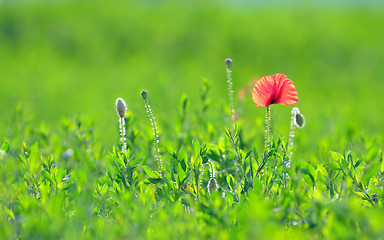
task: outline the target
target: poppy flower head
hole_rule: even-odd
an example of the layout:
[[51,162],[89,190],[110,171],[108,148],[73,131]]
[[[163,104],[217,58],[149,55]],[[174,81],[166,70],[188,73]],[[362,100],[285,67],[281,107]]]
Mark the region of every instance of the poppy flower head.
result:
[[292,81],[289,78],[288,80],[286,75],[277,73],[272,76],[267,76],[263,77],[255,83],[252,94],[252,98],[256,106],[261,106],[266,107],[272,104],[293,105],[297,104],[298,98],[298,94]]

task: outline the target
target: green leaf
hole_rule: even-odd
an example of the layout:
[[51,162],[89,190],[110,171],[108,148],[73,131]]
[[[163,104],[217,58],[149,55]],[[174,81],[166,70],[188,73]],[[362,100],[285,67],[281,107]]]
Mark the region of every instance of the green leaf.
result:
[[199,155],[198,155],[194,162],[194,164],[196,168],[200,168],[202,164],[202,160],[203,161],[201,156]]
[[30,154],[38,153],[39,151],[39,147],[38,142],[36,142],[31,146],[30,150]]
[[355,162],[354,168],[356,168],[360,165],[362,161],[361,160],[357,160],[356,164]]
[[340,168],[338,164],[334,162],[327,162],[325,165],[325,167],[331,170],[340,170]]
[[101,195],[104,195],[106,192],[108,188],[108,185],[107,184],[103,184],[103,186],[102,186],[100,191]]
[[178,161],[186,160],[185,161],[187,162],[188,160],[188,156],[184,148],[184,146],[181,146],[179,152],[178,157]]
[[113,188],[114,188],[116,192],[120,194],[121,193],[121,189],[119,185],[116,181],[113,181]]
[[221,162],[221,158],[220,156],[216,151],[210,150],[211,151],[207,153],[208,157],[213,160],[217,162]]
[[227,182],[229,187],[233,192],[234,190],[234,186],[235,182],[234,184],[234,179],[232,175],[233,174],[229,174],[228,176],[227,174]]
[[8,214],[10,218],[14,220],[15,218],[15,216],[12,210],[13,209],[8,209],[8,208],[4,206],[4,211]]
[[356,191],[354,192],[362,198],[365,199],[366,197],[366,195],[365,194],[361,192]]
[[262,191],[262,184],[259,178],[257,177],[255,178],[254,179],[254,183],[253,181],[254,188],[256,192],[261,193]]
[[0,150],[1,151],[6,154],[9,152],[10,146],[8,142],[4,142],[1,147]]
[[192,142],[193,148],[193,152],[195,159],[200,153],[200,146],[199,141],[195,138],[193,138]]
[[74,186],[74,184],[72,183],[66,183],[68,184],[64,184],[61,188],[60,190],[63,191],[65,191],[73,188]]
[[0,150],[0,160],[6,159],[5,158],[8,153],[10,149],[10,146],[8,142],[4,142],[1,147]]
[[306,169],[302,169],[302,173],[304,173],[303,177],[306,182],[310,185],[313,185],[314,183],[313,179]]
[[343,159],[344,159],[343,155],[337,152],[331,151],[330,151],[332,158],[336,160]]
[[186,173],[186,169],[185,162],[184,160],[182,161],[178,164],[178,170],[177,168],[178,173],[177,176],[178,181],[179,185],[180,183],[184,177]]
[[184,178],[181,180],[181,184],[185,184],[184,183],[188,178],[189,177],[191,172],[190,171],[186,173],[188,174],[185,174]]
[[253,148],[253,154],[254,158],[258,165],[259,165],[259,158],[256,148]]
[[350,164],[345,160],[341,160],[341,165],[343,169],[348,169]]
[[188,98],[186,94],[183,94],[180,99],[180,108],[181,112],[185,112],[186,109],[188,104]]
[[58,170],[56,177],[55,175],[56,179],[57,179],[61,181],[62,181],[62,180],[66,175],[66,170],[65,170],[62,168],[61,168],[59,169]]
[[377,147],[373,147],[371,148],[370,148],[366,156],[367,161],[369,162],[373,160],[378,153],[378,149]]
[[172,182],[169,178],[165,177],[163,177],[163,180],[168,186],[169,187],[173,190],[175,190],[175,186],[174,182]]
[[319,165],[317,166],[317,170],[325,176],[328,177],[328,172],[327,171],[323,166]]
[[126,167],[124,161],[119,157],[115,157],[114,160],[116,163],[124,168]]
[[366,185],[368,185],[369,181],[373,176],[379,172],[381,167],[381,163],[378,161],[374,161],[376,162],[372,162],[372,163],[369,167],[365,169],[362,180],[365,184]]
[[150,169],[148,166],[145,165],[141,167],[143,168],[143,169],[150,178],[159,179],[161,178],[159,174],[156,172]]
[[228,138],[232,139],[232,135],[231,131],[227,128],[225,128],[225,132]]
[[135,159],[133,159],[128,162],[128,164],[130,167],[134,167],[138,165],[141,161],[141,159],[139,158]]
[[310,163],[307,163],[306,168],[308,172],[308,173],[310,176],[314,184],[316,177],[316,171]]
[[202,156],[206,155],[210,147],[208,146],[206,145],[208,144],[205,144],[201,146],[200,149],[200,155]]
[[177,159],[177,152],[172,149],[170,149],[167,147],[165,147],[165,150],[175,159]]
[[162,179],[158,178],[148,178],[148,179],[151,183],[156,184],[162,181]]
[[202,157],[203,163],[203,164],[207,164],[209,160],[210,159],[206,156],[204,156]]
[[181,162],[180,160],[179,167],[181,167],[182,171],[185,172],[187,171],[187,166],[185,162],[185,160],[182,160]]
[[253,163],[252,164],[252,159],[250,156],[249,161],[249,165],[250,169],[249,170],[249,175],[250,173],[249,179],[253,178],[254,174]]
[[51,184],[55,185],[56,184],[54,178],[50,175],[51,174],[46,171],[43,171],[43,174],[44,178],[50,182],[51,182]]

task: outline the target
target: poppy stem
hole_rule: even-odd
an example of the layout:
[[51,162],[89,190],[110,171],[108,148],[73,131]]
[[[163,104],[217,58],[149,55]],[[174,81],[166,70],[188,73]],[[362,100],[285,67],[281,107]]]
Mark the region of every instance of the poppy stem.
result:
[[266,115],[265,119],[266,123],[265,136],[265,145],[264,149],[266,155],[267,154],[269,150],[270,144],[270,120],[271,122],[270,108],[271,107],[267,106],[266,111]]
[[292,116],[290,126],[290,131],[286,149],[284,154],[283,161],[283,185],[285,189],[287,186],[287,182],[289,178],[287,171],[290,167],[291,165],[291,161],[292,151],[289,150],[293,147],[293,143],[295,131],[294,119],[295,115],[294,111],[292,111]]
[[126,135],[125,125],[125,121],[124,117],[120,117],[119,120],[120,135],[121,147],[121,152],[122,154],[126,154],[126,147],[127,149],[126,139],[125,135]]
[[[288,151],[295,145],[293,144],[295,133],[295,126],[294,121],[295,121],[294,119],[296,114],[294,110],[292,110],[292,114],[290,126],[290,130],[288,142],[288,147],[287,151]],[[290,162],[292,154],[292,152],[291,151],[288,155],[288,163]]]
[[229,65],[227,64],[226,72],[227,74],[227,79],[229,95],[229,106],[231,113],[231,122],[233,130],[235,129],[235,116],[234,101],[233,96],[234,92],[233,91],[232,74],[231,66],[229,63]]
[[147,98],[148,98],[147,95],[144,95],[143,97],[143,92],[142,94],[144,101],[146,111],[152,127],[153,128],[154,144],[155,157],[157,161],[158,167],[161,173],[163,173],[163,169],[164,170],[159,147],[159,138],[157,126],[153,113]]
[[290,129],[288,144],[288,148],[287,151],[288,151],[291,150],[288,154],[288,161],[290,161],[293,153],[293,151],[291,149],[294,147],[294,142],[295,132],[296,128],[303,128],[305,124],[305,119],[303,115],[300,112],[299,108],[295,107],[292,110],[292,115]]

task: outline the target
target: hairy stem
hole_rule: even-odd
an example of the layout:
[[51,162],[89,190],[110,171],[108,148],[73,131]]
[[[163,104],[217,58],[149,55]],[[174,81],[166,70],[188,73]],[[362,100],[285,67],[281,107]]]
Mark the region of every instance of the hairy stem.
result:
[[[293,143],[295,133],[295,129],[294,120],[295,114],[292,114],[292,116],[290,126],[290,130],[288,142],[288,146],[287,151],[291,149],[294,146]],[[292,160],[291,159],[292,152],[291,151],[288,155],[288,161]]]
[[157,125],[151,108],[148,102],[149,101],[145,101],[145,106],[151,125],[153,129],[154,141],[154,145],[155,157],[157,161],[158,167],[161,173],[162,171],[163,173],[163,165],[161,160],[161,156],[159,146],[159,137],[157,129]]
[[125,121],[124,117],[120,117],[122,118],[119,118],[120,137],[121,145],[121,152],[122,154],[126,154],[126,147],[127,149],[126,139],[125,135],[126,135],[125,125]]
[[271,107],[267,106],[266,111],[266,115],[265,120],[266,124],[265,135],[265,144],[264,148],[265,154],[267,154],[270,146],[270,123],[271,119],[270,112],[270,108]]
[[227,78],[228,88],[229,94],[228,92],[229,98],[229,105],[231,113],[231,122],[232,128],[234,131],[235,127],[235,114],[234,103],[233,94],[234,94],[233,90],[232,75],[231,77],[232,70],[228,67],[226,68]]

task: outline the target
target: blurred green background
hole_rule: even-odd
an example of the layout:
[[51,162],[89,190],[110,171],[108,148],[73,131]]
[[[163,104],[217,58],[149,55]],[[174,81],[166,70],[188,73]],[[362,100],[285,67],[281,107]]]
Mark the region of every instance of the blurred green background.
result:
[[[120,96],[126,100],[129,110],[148,125],[140,92],[143,88],[148,90],[152,106],[163,132],[171,132],[181,96],[184,92],[189,96],[191,110],[202,107],[199,98],[201,82],[205,77],[212,82],[210,96],[212,103],[208,117],[216,124],[224,124],[220,108],[228,102],[224,59],[230,56],[233,60],[233,78],[235,91],[245,87],[252,78],[284,72],[293,81],[299,93],[298,107],[306,117],[306,134],[309,139],[325,139],[340,134],[353,135],[360,132],[369,135],[382,133],[384,129],[383,81],[381,76],[384,62],[384,6],[379,2],[339,1],[335,2],[307,1],[254,2],[250,1],[98,1],[2,1],[0,3],[0,128],[3,137],[17,107],[21,106],[27,119],[32,118],[34,124],[60,125],[60,118],[86,114],[96,120],[96,136],[107,146],[118,140],[117,121],[114,106],[115,99]],[[261,128],[265,109],[255,107],[248,94],[242,102],[236,98],[236,105],[245,128]],[[283,134],[288,134],[290,106],[273,106],[274,127]]]

